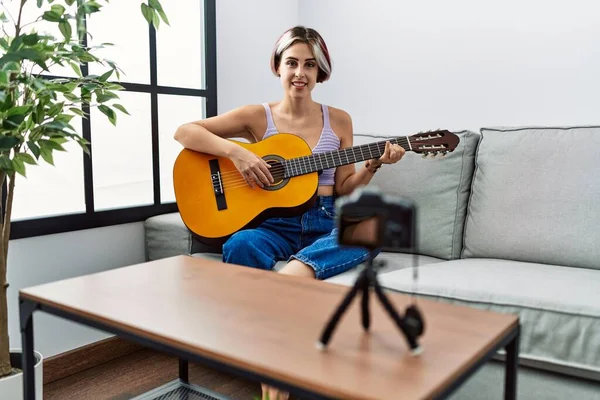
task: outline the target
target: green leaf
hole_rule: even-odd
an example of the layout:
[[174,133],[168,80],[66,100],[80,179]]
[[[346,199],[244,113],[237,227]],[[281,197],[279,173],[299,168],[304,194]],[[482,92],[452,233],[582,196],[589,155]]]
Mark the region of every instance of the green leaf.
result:
[[19,72],[20,70],[20,64],[14,61],[11,61],[4,63],[0,60],[0,66],[3,71],[12,71]]
[[0,21],[5,22],[10,22],[10,21],[6,16],[4,12],[0,13]]
[[119,104],[113,104],[113,107],[128,115],[130,115],[128,111],[125,108],[125,107]]
[[15,157],[16,160],[17,158],[23,162],[28,164],[35,165],[37,164],[36,161],[30,154],[26,153],[17,153]]
[[40,8],[41,8],[42,4],[43,6],[43,1],[45,0],[37,0],[37,7]]
[[7,71],[0,71],[0,85],[8,85],[8,75],[9,75]]
[[30,141],[27,143],[29,148],[34,155],[36,159],[39,159],[40,155],[40,149],[38,145],[31,141]]
[[102,113],[106,115],[111,123],[115,126],[116,126],[116,121],[117,117],[115,112],[109,107],[105,105],[101,105],[97,107]]
[[0,134],[0,150],[4,151],[9,150],[16,146],[21,142],[19,138],[14,136],[7,136]]
[[73,5],[76,0],[65,0],[66,4],[70,6]]
[[118,84],[114,83],[111,83],[105,86],[106,91],[107,90],[116,90],[118,91],[126,89],[122,86]]
[[59,121],[53,120],[55,121],[52,121],[42,125],[42,129],[43,128],[47,131],[63,131],[63,130],[68,128],[69,127],[66,123]]
[[11,173],[14,171],[12,163],[8,157],[7,155],[1,155],[0,158],[0,170],[6,173]]
[[21,115],[14,115],[3,120],[2,127],[7,130],[13,130],[16,128],[18,128],[21,123],[25,120],[25,115],[23,114],[19,114]]
[[83,76],[80,68],[79,64],[78,64],[74,62],[69,62],[69,64],[75,73],[80,77],[82,77]]
[[67,20],[62,20],[59,24],[59,28],[65,39],[65,41],[70,41],[72,33],[72,28],[70,24]]
[[51,106],[47,113],[47,116],[52,117],[53,117],[57,115],[61,112],[64,107],[64,103],[60,102],[61,103],[57,103]]
[[41,150],[48,149],[62,151],[67,151],[60,144],[55,141],[50,140],[40,139],[38,142],[39,145]]
[[164,22],[169,26],[170,26],[169,20],[168,20],[167,16],[163,10],[158,10],[158,13]]
[[113,70],[109,70],[109,71],[100,76],[99,79],[102,82],[106,82],[110,76],[111,76],[114,71]]
[[41,38],[37,33],[33,33],[31,34],[23,35],[22,38],[22,43],[28,46],[33,46],[37,44],[40,40]]
[[159,1],[157,0],[149,0],[148,5],[152,8],[158,11],[163,10],[163,9]]
[[153,12],[152,15],[152,23],[155,28],[158,29],[160,24],[160,20],[158,14],[155,12]]
[[153,11],[147,4],[142,3],[141,6],[141,11],[148,24],[151,24],[152,22],[154,12]]
[[63,15],[65,11],[65,7],[61,5],[57,4],[51,6],[51,12],[58,14],[62,16]]
[[32,106],[33,105],[23,105],[25,106],[20,106],[11,108],[7,113],[7,117],[10,117],[16,115],[25,115],[31,110]]
[[79,97],[78,96],[71,93],[65,93],[63,94],[66,99],[72,102],[73,102],[77,103],[81,101]]
[[53,157],[51,149],[44,148],[40,148],[40,153],[42,158],[48,163],[52,165],[54,165]]
[[47,11],[42,15],[42,19],[51,22],[60,22],[61,20],[61,15],[51,11]]
[[12,161],[12,165],[14,170],[21,175],[25,177],[26,177],[26,173],[25,166],[22,160],[19,159],[15,157]]
[[96,94],[97,100],[99,103],[103,103],[107,101],[109,101],[116,98],[119,98],[119,96],[111,92],[108,92],[107,90],[107,92]]
[[68,109],[72,112],[74,112],[73,113],[85,118],[85,114],[83,110],[79,108],[72,107]]

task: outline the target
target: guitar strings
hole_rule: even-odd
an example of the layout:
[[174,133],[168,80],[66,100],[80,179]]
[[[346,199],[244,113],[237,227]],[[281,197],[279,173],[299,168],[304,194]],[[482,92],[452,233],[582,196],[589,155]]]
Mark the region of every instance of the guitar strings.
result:
[[[238,170],[234,170],[220,174],[221,184],[222,188],[230,190],[249,186],[248,182]],[[312,155],[279,162],[269,169],[269,172],[273,175],[285,171],[287,167],[304,171],[305,166],[311,168],[310,162],[307,158],[313,156]],[[377,151],[384,151],[385,147],[385,141],[360,146],[356,146],[361,149],[361,154],[364,158],[363,149],[366,147],[372,156],[372,146],[375,146]],[[390,143],[398,143],[402,139],[407,142],[408,142],[407,138],[391,139]],[[219,177],[212,177],[213,185],[214,186],[218,185]],[[327,153],[323,153],[323,154],[327,162]],[[354,155],[354,163],[359,162]],[[350,159],[346,153],[345,155],[348,162]],[[316,167],[316,160],[312,162]],[[341,157],[339,154],[338,158],[341,162]],[[354,148],[349,148],[354,152],[355,152]],[[332,160],[334,160],[332,153],[331,155]],[[294,160],[296,164],[292,164]]]
[[[354,163],[359,162],[356,156],[357,149],[359,150],[363,159],[367,159],[362,151],[368,151],[370,156],[373,157],[373,150],[376,150],[376,154],[385,150],[385,141],[379,141],[381,142],[376,142],[344,149],[338,150],[334,152],[324,153],[318,153],[319,158],[325,158],[326,163],[328,155],[335,161],[334,153],[338,153],[338,157],[341,162],[342,157],[339,153],[343,151],[347,161],[349,161],[348,150],[352,151],[352,157],[354,161],[348,163]],[[297,168],[304,169],[304,167],[310,167],[311,160],[308,158],[313,157],[317,154],[312,154],[310,155],[288,160],[284,160],[283,163],[279,162],[271,169],[268,171],[277,171],[273,168],[285,168],[286,165],[281,165],[285,163],[293,168]],[[394,144],[400,144],[401,141],[404,148],[404,144],[408,144],[409,141],[407,137],[402,137],[398,138],[394,138],[388,141]],[[221,176],[224,177],[228,175],[235,175],[240,172],[236,170],[222,173]],[[317,161],[312,160],[312,163],[316,166]],[[322,159],[318,161],[323,165]],[[372,149],[374,145],[376,149]]]
[[[303,170],[307,167],[311,168],[311,162],[316,166],[318,162],[307,158],[315,156],[315,154],[306,156],[293,159],[285,160],[274,165],[274,166],[268,170],[272,172],[274,171],[279,172],[279,169],[289,166],[289,167]],[[372,151],[372,147],[375,146],[377,151],[382,151],[385,147],[385,142],[377,142],[369,144],[350,148],[348,149],[352,149],[352,153],[356,152],[355,148],[360,148],[362,158],[364,158],[363,149],[365,146],[369,152],[370,156],[373,156]],[[220,174],[221,177],[234,176],[241,173],[234,169],[233,171],[225,172]],[[328,156],[335,161],[334,154],[324,153],[318,153],[319,158],[325,158],[326,163]],[[354,161],[349,163],[349,164],[358,162],[363,160],[358,160],[355,154],[350,157],[345,153],[345,157],[348,162],[351,157]],[[346,149],[335,151],[347,153]],[[390,142],[398,142],[398,139],[394,139]],[[338,155],[338,159],[342,161],[342,156]],[[319,160],[319,164],[323,165],[323,161]]]

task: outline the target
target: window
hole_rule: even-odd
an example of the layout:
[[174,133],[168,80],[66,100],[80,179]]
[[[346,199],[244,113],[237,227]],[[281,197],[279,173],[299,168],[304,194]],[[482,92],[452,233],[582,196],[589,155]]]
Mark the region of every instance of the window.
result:
[[[177,211],[172,181],[172,167],[181,147],[172,137],[175,130],[181,123],[216,115],[216,47],[215,0],[180,0],[164,3],[171,26],[162,24],[157,32],[141,16],[139,1],[111,2],[104,6],[102,12],[93,15],[85,22],[92,36],[88,44],[107,42],[115,44],[99,55],[115,62],[124,71],[119,82],[126,90],[118,92],[121,103],[131,115],[118,113],[116,128],[94,108],[88,119],[73,120],[73,124],[91,144],[92,158],[86,156],[76,144],[67,145],[67,152],[55,154],[55,167],[44,163],[27,168],[27,178],[18,175],[15,189],[11,235],[13,239],[139,221],[154,215]],[[51,77],[74,77],[69,68],[53,68]],[[105,72],[93,64],[82,68],[83,74],[97,74]],[[38,9],[30,9],[31,15],[38,15]]]

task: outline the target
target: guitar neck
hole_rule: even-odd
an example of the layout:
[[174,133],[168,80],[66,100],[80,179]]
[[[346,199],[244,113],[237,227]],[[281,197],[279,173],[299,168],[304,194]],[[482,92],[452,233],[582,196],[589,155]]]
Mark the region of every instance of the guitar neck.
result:
[[350,164],[381,157],[384,153],[386,141],[399,145],[407,151],[412,151],[412,149],[409,138],[405,137],[392,138],[377,142],[346,148],[345,149],[313,154],[308,156],[289,159],[283,162],[286,170],[285,177],[290,177],[297,176]]

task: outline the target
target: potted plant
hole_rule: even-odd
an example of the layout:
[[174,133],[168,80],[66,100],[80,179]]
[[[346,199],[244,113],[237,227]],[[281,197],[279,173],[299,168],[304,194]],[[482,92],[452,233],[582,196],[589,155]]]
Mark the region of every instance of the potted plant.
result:
[[[0,191],[7,190],[0,197],[7,199],[0,206],[0,381],[15,374],[15,367],[20,366],[20,357],[12,357],[16,362],[11,364],[8,333],[7,296],[7,259],[11,225],[11,215],[16,175],[26,176],[27,165],[35,165],[42,161],[53,164],[53,151],[64,151],[63,144],[75,140],[89,156],[88,142],[78,134],[70,123],[75,116],[86,117],[91,107],[96,107],[116,126],[117,111],[127,113],[126,109],[118,103],[118,91],[124,88],[113,81],[120,78],[119,68],[114,62],[97,57],[94,52],[110,44],[87,46],[86,17],[102,11],[103,4],[110,0],[29,0],[39,8],[39,17],[34,21],[24,21],[23,9],[28,0],[12,0],[12,6],[19,11],[11,13],[5,4],[6,0],[0,0],[0,19],[3,25],[3,33],[0,39]],[[142,16],[157,29],[161,19],[168,25],[168,21],[159,0],[148,0],[141,4]],[[45,76],[53,65],[69,66],[77,73],[75,78],[51,79]],[[54,37],[44,32],[36,32],[36,24],[40,20],[57,24],[61,37]],[[107,68],[102,75],[82,75],[81,65],[97,63]]]

